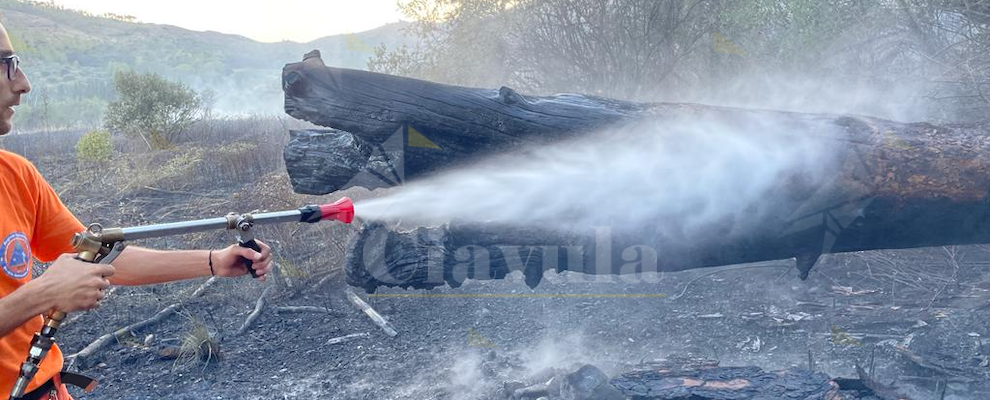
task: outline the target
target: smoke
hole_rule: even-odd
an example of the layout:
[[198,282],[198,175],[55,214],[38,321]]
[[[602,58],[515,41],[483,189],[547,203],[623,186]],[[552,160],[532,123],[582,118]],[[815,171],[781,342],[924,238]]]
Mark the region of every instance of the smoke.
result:
[[610,226],[637,227],[673,219],[677,221],[677,226],[657,226],[659,233],[682,235],[731,217],[738,228],[776,210],[772,202],[762,201],[780,181],[799,176],[804,183],[814,184],[821,181],[823,168],[832,159],[833,150],[822,140],[754,113],[734,115],[731,122],[704,115],[693,115],[691,120],[652,121],[597,133],[573,140],[496,157],[400,187],[383,197],[362,201],[355,206],[359,218],[400,221],[404,224],[433,224],[453,219],[469,221],[563,229],[575,229]]
[[[522,381],[528,384],[542,383],[560,372],[572,372],[585,364],[595,364],[596,355],[592,350],[581,332],[563,332],[552,330],[545,333],[544,337],[532,347],[506,351],[500,350],[486,351],[476,348],[450,349],[440,358],[449,362],[444,379],[438,382],[434,375],[426,374],[414,380],[417,381],[406,390],[421,393],[434,386],[455,400],[490,398],[491,394],[499,390],[502,382],[511,381]],[[481,353],[488,353],[487,357]]]
[[[521,356],[527,375],[535,375],[543,373],[548,370],[560,368],[571,368],[575,369],[583,364],[592,364],[596,362],[597,355],[590,351],[587,341],[582,332],[574,332],[566,333],[551,329],[543,338],[539,344]],[[556,325],[562,321],[554,321]]]
[[450,371],[445,389],[445,391],[452,394],[452,400],[467,400],[480,398],[485,393],[490,391],[494,385],[492,381],[488,380],[485,376],[482,370],[482,360],[480,355],[475,351],[463,351],[454,358],[454,362]]
[[670,93],[661,93],[660,101],[693,102],[734,107],[768,109],[799,112],[867,115],[907,122],[923,121],[935,118],[933,104],[922,96],[927,90],[927,83],[905,79],[894,83],[880,81],[861,76],[839,77],[822,74],[774,73],[769,74],[748,72],[719,83],[714,91],[700,90],[682,90]]

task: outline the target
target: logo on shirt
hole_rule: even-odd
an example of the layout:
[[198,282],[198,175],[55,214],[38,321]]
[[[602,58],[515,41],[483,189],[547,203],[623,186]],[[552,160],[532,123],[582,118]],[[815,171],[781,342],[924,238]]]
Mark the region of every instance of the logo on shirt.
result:
[[25,278],[30,272],[30,266],[31,254],[30,245],[26,235],[20,232],[13,232],[6,237],[0,246],[0,266],[6,274],[16,279]]

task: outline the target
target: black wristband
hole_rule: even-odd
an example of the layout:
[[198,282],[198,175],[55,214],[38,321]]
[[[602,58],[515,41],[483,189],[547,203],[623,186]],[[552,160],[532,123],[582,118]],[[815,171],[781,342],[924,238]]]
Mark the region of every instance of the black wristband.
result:
[[209,266],[211,274],[211,276],[215,276],[212,259],[212,254],[213,250],[211,249],[209,252]]

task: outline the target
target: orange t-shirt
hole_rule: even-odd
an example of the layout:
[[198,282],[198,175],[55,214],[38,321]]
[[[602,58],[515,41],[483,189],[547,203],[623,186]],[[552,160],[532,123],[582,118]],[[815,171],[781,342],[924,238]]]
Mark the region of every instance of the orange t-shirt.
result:
[[[31,279],[32,257],[44,262],[52,261],[62,254],[75,251],[70,243],[73,234],[85,230],[83,226],[63,204],[50,186],[32,164],[21,156],[0,149],[0,234],[0,297],[10,294]],[[20,366],[26,358],[34,334],[40,330],[43,324],[43,317],[39,315],[31,319],[7,335],[0,338],[0,398],[5,398],[9,393],[19,373]],[[62,354],[57,346],[53,346],[26,391],[31,391],[50,379],[62,369]]]

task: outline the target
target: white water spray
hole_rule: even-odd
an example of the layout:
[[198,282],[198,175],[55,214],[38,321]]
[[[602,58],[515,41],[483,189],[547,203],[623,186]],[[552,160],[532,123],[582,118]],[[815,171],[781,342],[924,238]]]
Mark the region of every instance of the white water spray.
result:
[[672,216],[683,222],[683,226],[658,228],[675,229],[680,233],[732,216],[756,216],[763,212],[776,212],[762,206],[760,200],[780,179],[799,173],[808,183],[819,181],[823,167],[831,157],[823,142],[761,118],[749,117],[731,124],[698,117],[692,121],[659,121],[628,126],[542,147],[528,149],[516,154],[493,157],[473,165],[408,184],[383,197],[359,202],[355,207],[359,218],[379,220],[400,220],[405,224],[432,224],[454,219],[458,220],[565,229],[607,226],[642,226]]

